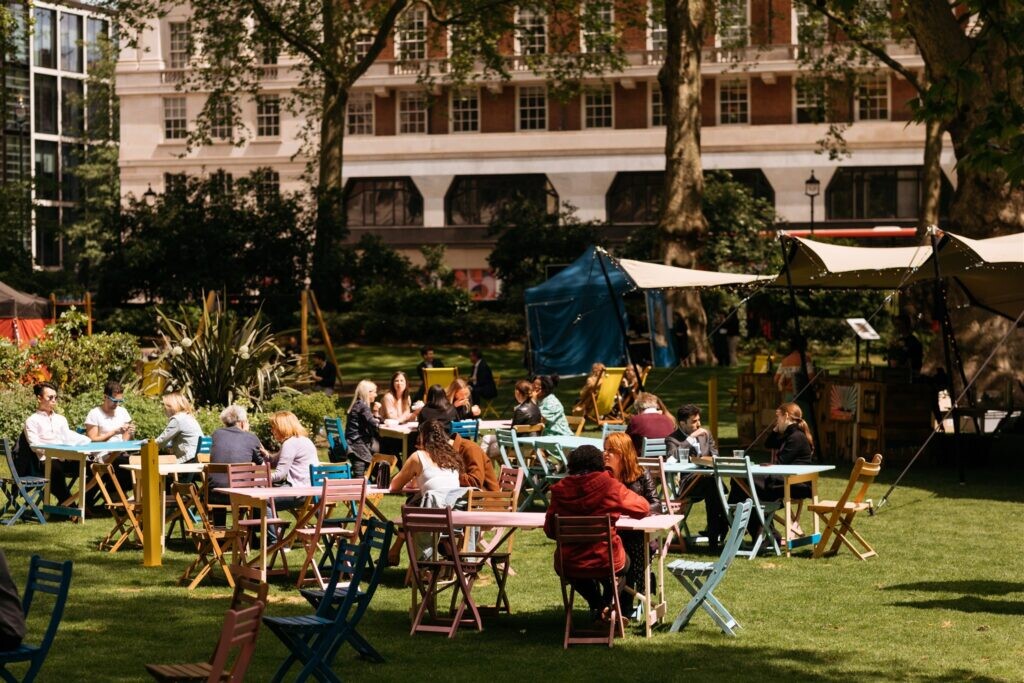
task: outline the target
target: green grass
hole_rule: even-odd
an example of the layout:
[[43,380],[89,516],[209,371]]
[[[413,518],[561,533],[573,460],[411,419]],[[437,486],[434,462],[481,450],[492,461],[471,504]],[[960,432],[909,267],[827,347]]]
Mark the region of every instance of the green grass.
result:
[[[957,680],[1016,681],[1024,677],[1024,581],[1019,543],[1024,536],[1019,475],[992,468],[968,471],[968,485],[957,485],[954,471],[918,466],[878,516],[860,518],[858,526],[881,556],[863,563],[846,551],[833,559],[814,561],[805,556],[737,560],[717,593],[743,626],[737,639],[726,638],[701,611],[683,633],[658,632],[648,641],[632,631],[611,650],[583,645],[564,653],[561,647],[562,619],[558,583],[551,567],[553,544],[538,531],[522,532],[516,536],[514,562],[518,575],[509,580],[514,615],[486,618],[483,633],[463,629],[452,642],[436,635],[409,636],[409,591],[401,586],[405,569],[390,569],[361,630],[389,661],[382,665],[364,664],[343,648],[334,667],[347,680],[692,680]],[[212,649],[230,591],[216,580],[191,593],[175,584],[191,555],[181,546],[169,548],[161,568],[142,568],[140,551],[130,550],[111,555],[95,549],[111,520],[97,517],[81,525],[62,523],[0,527],[0,539],[19,587],[23,585],[31,554],[76,562],[69,606],[40,681],[144,681],[143,663],[203,660]],[[285,651],[269,631],[262,631],[248,681],[268,681]],[[273,583],[268,614],[297,614],[307,609],[292,584]],[[837,495],[849,470],[845,466],[822,482],[823,495]],[[669,579],[669,608],[672,615],[684,605],[683,591]],[[877,502],[897,471],[889,468],[871,493]],[[490,576],[476,594],[482,603],[495,594]],[[30,641],[39,636],[41,622],[30,622]],[[387,511],[394,515],[398,502],[388,500]]]

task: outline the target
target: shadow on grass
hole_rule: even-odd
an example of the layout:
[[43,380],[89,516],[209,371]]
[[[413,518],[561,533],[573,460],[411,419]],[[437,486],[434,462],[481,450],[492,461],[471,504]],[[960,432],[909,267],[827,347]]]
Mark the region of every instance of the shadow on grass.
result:
[[893,607],[909,607],[917,609],[942,609],[958,611],[968,613],[985,613],[1003,615],[1019,615],[1024,616],[1024,601],[992,600],[975,596],[962,596],[958,598],[917,601],[907,601],[891,603]]
[[926,591],[959,593],[971,595],[1005,595],[1011,593],[1024,592],[1024,583],[1018,582],[983,580],[958,580],[954,581],[927,581],[893,585],[882,589],[889,591],[899,590],[908,591]]

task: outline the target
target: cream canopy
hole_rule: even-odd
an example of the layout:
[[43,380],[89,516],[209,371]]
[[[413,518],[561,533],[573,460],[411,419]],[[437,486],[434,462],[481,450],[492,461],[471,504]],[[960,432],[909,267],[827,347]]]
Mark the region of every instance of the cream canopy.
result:
[[[895,289],[905,285],[915,269],[919,269],[932,253],[929,246],[883,248],[835,245],[797,237],[788,237],[792,242],[789,246],[789,268],[793,286],[804,288],[844,288]],[[775,285],[788,286],[786,275],[784,271],[775,280]]]
[[611,263],[624,272],[638,289],[660,289],[709,287],[740,284],[745,284],[774,279],[774,276],[764,276],[744,274],[697,270],[670,266],[627,259],[612,259]]

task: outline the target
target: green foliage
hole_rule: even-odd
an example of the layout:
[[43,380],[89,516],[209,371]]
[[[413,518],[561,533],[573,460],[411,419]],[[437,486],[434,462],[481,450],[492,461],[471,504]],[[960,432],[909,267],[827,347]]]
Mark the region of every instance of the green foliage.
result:
[[[33,289],[33,274],[31,264],[31,254],[25,247],[27,233],[30,217],[28,198],[29,188],[27,183],[22,183],[12,179],[6,184],[0,186],[0,280],[9,285],[21,289]],[[15,144],[8,140],[7,145]]]
[[148,305],[143,307],[131,308],[125,307],[102,310],[97,313],[93,329],[101,331],[119,331],[132,334],[138,337],[155,337],[157,333],[157,319],[153,307]]
[[19,384],[30,384],[35,380],[38,363],[28,349],[21,349],[14,343],[4,338],[0,338],[0,387],[7,387]]
[[87,318],[73,307],[61,315],[57,322],[46,327],[46,337],[34,348],[33,357],[50,371],[53,380],[65,394],[76,394],[101,388],[106,381],[115,379],[129,385],[135,378],[135,365],[140,356],[138,342],[133,335],[122,333],[98,333],[88,336],[83,333]]
[[261,412],[256,414],[252,429],[265,443],[271,440],[268,417],[271,413],[279,411],[289,411],[295,414],[313,438],[323,427],[323,417],[342,415],[347,412],[348,404],[347,398],[342,396],[331,397],[318,392],[305,394],[293,391],[282,391],[265,403]]
[[182,391],[197,406],[224,405],[241,398],[256,406],[271,395],[291,377],[294,367],[276,344],[269,326],[261,323],[259,313],[246,318],[219,312],[204,312],[197,326],[183,315],[181,320],[174,320],[158,309],[160,332],[165,347],[161,357],[168,365],[168,370],[160,372],[168,378],[168,389]]
[[[161,402],[158,398],[143,395],[130,389],[124,392],[124,407],[128,412],[136,425],[136,438],[143,439],[156,437],[162,432],[168,421]],[[103,399],[102,389],[96,389],[77,394],[61,393],[59,410],[67,419],[72,428],[82,424],[90,411],[101,404]]]
[[6,437],[15,442],[23,429],[25,420],[36,410],[37,402],[30,387],[15,384],[13,385],[5,385],[0,392],[0,437]]

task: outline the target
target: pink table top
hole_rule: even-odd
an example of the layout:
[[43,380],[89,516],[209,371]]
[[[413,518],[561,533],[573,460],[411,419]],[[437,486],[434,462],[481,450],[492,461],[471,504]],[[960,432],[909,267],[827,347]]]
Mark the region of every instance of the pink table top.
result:
[[279,498],[302,497],[318,496],[322,493],[322,487],[301,487],[283,486],[281,487],[261,487],[239,488],[217,488],[216,491],[232,496],[238,496],[256,500],[267,500]]
[[[453,511],[452,516],[454,522],[461,525],[500,526],[524,528],[542,528],[547,514],[540,512],[485,512]],[[655,515],[640,519],[621,517],[616,524],[617,529],[644,531],[664,531],[683,521],[684,517],[680,515]]]
[[[397,434],[407,435],[418,429],[418,422],[409,422],[389,425],[382,422],[380,426],[381,431]],[[480,420],[479,430],[487,430],[506,429],[511,426],[511,420],[505,419],[503,420]]]

